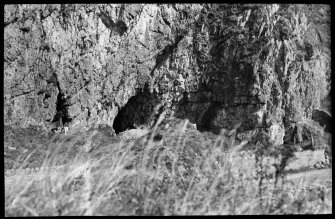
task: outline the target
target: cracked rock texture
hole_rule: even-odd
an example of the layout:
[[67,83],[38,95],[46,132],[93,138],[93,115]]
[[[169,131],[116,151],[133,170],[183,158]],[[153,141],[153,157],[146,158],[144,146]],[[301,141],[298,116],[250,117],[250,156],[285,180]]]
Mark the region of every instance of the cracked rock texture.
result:
[[312,109],[317,109],[330,90],[330,5],[263,5],[231,4],[227,5],[213,4],[77,4],[73,5],[5,5],[4,18],[4,125],[18,127],[43,126],[49,130],[58,124],[60,120],[74,131],[105,125],[113,127],[117,133],[132,128],[150,126],[161,111],[165,110],[179,118],[187,118],[201,129],[217,131],[223,128],[231,129],[238,124],[239,136],[249,137],[259,130],[266,131],[274,143],[281,144],[286,139],[301,135],[304,129],[317,133],[321,127],[312,120]]

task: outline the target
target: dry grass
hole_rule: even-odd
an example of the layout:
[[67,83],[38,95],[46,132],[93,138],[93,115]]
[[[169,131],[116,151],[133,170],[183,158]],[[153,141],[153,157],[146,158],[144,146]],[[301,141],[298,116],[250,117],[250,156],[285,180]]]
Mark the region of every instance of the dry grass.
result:
[[[264,153],[258,153],[247,151],[237,152],[243,145],[232,147],[227,146],[228,139],[222,135],[215,139],[197,138],[191,131],[186,129],[186,123],[182,123],[169,135],[163,133],[162,139],[157,141],[154,137],[157,132],[155,129],[150,135],[133,141],[121,142],[105,149],[98,157],[81,150],[75,157],[70,159],[62,146],[66,143],[66,148],[75,147],[76,141],[69,141],[62,144],[52,145],[52,149],[44,161],[45,168],[35,173],[21,174],[17,171],[14,175],[5,177],[5,216],[103,215],[181,215],[244,214],[298,214],[331,213],[332,205],[332,190],[331,181],[326,185],[305,186],[298,184],[289,183],[280,173],[279,165],[283,160],[283,156],[272,155],[271,159]],[[51,166],[58,164],[60,160],[67,161],[65,165],[57,169]],[[62,149],[64,153],[56,153]],[[91,135],[86,139],[92,139]],[[24,161],[21,166],[25,166]],[[277,162],[276,166],[272,165]]]

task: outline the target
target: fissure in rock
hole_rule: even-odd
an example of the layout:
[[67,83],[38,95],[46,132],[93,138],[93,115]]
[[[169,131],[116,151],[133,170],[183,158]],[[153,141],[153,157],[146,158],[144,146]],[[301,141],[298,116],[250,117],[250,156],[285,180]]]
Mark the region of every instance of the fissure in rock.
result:
[[57,112],[52,121],[54,123],[56,123],[56,126],[59,127],[67,126],[72,120],[73,119],[69,117],[66,105],[66,100],[63,95],[62,92],[59,92],[57,97],[56,108]]

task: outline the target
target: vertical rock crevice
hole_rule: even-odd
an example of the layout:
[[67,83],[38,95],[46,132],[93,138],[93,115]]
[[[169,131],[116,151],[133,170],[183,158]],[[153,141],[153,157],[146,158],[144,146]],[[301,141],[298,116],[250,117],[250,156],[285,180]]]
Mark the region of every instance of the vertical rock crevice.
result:
[[59,92],[57,96],[56,107],[56,113],[52,120],[52,123],[56,123],[56,126],[63,127],[63,126],[67,126],[72,120],[72,119],[73,118],[69,117],[67,108],[66,103],[66,101],[62,92]]
[[56,123],[56,126],[60,127],[67,126],[72,120],[68,113],[67,102],[63,92],[60,87],[58,79],[56,74],[55,73],[53,77],[54,79],[53,83],[57,86],[58,92],[56,103],[56,113],[52,120],[52,123]]

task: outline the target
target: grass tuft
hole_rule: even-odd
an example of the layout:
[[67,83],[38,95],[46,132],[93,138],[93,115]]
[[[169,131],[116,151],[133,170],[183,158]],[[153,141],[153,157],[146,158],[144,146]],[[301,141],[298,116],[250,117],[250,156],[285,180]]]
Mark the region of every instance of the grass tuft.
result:
[[[169,131],[160,132],[157,124],[151,133],[138,139],[111,144],[100,149],[92,134],[84,142],[78,137],[68,137],[60,141],[51,141],[47,154],[41,168],[35,172],[26,170],[28,156],[24,162],[15,164],[18,168],[13,175],[5,175],[5,216],[51,216],[74,215],[194,215],[255,214],[286,214],[331,213],[332,201],[331,180],[328,186],[320,185],[306,186],[288,181],[284,170],[288,163],[288,159],[293,154],[281,149],[258,142],[252,151],[246,149],[246,141],[236,146],[223,132],[214,139],[194,134],[198,131],[187,129],[187,120],[182,122],[173,129]],[[91,150],[80,149],[81,145],[86,145]],[[153,137],[157,134],[163,135],[158,140]],[[79,148],[73,157],[73,148]],[[33,151],[29,156],[33,156],[37,151]]]

